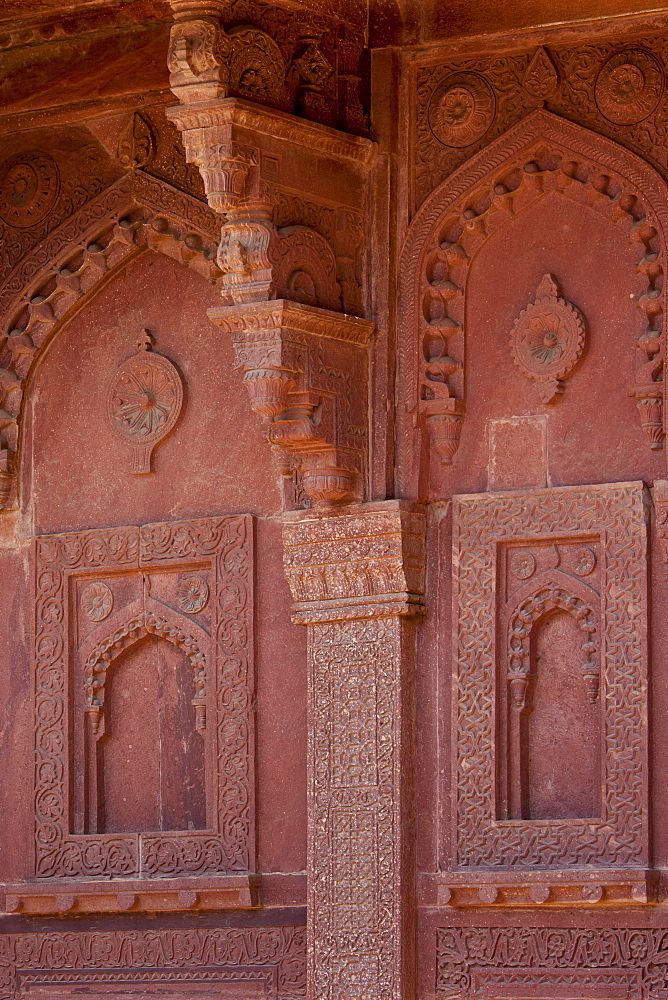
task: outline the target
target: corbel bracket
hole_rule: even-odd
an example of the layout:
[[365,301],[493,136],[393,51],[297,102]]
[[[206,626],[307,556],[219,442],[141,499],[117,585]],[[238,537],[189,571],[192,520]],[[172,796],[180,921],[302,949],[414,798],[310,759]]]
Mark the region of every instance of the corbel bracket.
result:
[[281,299],[208,309],[208,315],[215,324],[233,339],[237,367],[242,370],[252,408],[262,420],[266,438],[277,456],[282,474],[291,477],[295,469],[300,473],[304,490],[316,506],[330,506],[362,498],[367,456],[367,416],[368,348],[374,324],[351,316]]

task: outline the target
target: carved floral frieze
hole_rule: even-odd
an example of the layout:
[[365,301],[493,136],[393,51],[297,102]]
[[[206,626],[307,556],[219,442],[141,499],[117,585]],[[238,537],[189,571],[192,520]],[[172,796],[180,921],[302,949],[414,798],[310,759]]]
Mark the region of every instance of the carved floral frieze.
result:
[[255,993],[259,988],[269,1000],[299,1000],[305,995],[306,953],[305,927],[280,925],[254,928],[233,926],[216,928],[103,930],[55,930],[4,935],[1,949],[2,987],[7,995],[18,996],[25,990],[101,990],[105,992],[167,990],[175,996],[189,996],[194,991],[238,992],[240,988]]
[[462,1000],[466,997],[490,995],[502,990],[505,995],[516,998],[539,992],[556,995],[575,992],[582,997],[595,997],[601,992],[639,995],[653,999],[663,996],[668,968],[665,930],[632,926],[620,928],[583,928],[558,926],[546,928],[525,928],[491,926],[475,928],[440,928],[437,932],[436,959],[436,995],[448,1000]]

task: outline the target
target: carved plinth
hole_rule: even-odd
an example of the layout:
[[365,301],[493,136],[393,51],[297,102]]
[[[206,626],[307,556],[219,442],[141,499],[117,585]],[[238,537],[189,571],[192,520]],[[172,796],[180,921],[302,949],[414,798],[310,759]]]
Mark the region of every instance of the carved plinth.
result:
[[306,305],[279,300],[210,309],[207,314],[223,332],[231,336],[235,347],[237,367],[242,370],[253,410],[261,417],[267,439],[278,454],[282,470],[288,476],[295,467],[301,473],[304,490],[316,506],[328,506],[362,497],[367,448],[366,415],[367,411],[368,347],[373,327],[370,322]]
[[413,957],[410,915],[413,892],[410,824],[414,622],[424,609],[425,518],[416,507],[395,500],[332,512],[292,512],[284,522],[284,569],[295,601],[293,621],[308,625],[309,660],[308,861],[308,955],[311,998],[372,996],[398,999],[412,995]]

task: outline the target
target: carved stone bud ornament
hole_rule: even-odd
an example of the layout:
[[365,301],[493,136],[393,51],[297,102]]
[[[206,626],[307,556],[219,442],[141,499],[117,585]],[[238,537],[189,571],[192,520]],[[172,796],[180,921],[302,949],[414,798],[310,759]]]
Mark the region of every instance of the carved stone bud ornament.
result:
[[516,321],[511,336],[511,348],[515,364],[526,377],[535,383],[541,400],[546,404],[552,402],[563,390],[562,380],[570,376],[581,357],[585,344],[585,323],[582,315],[574,305],[560,296],[556,279],[547,273],[539,283],[534,302],[522,311]]
[[183,405],[183,387],[180,374],[174,365],[166,357],[152,352],[152,337],[145,329],[138,343],[138,352],[123,363],[118,369],[110,386],[107,399],[109,420],[116,435],[132,448],[132,474],[139,475],[152,473],[151,459],[154,448],[172,431],[180,415]]

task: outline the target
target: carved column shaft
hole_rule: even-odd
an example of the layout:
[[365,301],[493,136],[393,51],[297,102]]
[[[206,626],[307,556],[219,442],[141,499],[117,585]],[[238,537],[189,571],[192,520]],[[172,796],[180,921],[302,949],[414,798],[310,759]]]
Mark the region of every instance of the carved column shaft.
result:
[[424,577],[424,516],[411,504],[392,501],[345,508],[337,513],[299,512],[287,516],[284,529],[285,572],[295,600],[293,621],[309,626],[308,872],[309,996],[315,1000],[407,998],[413,991],[413,879],[412,792],[414,627],[423,609]]

